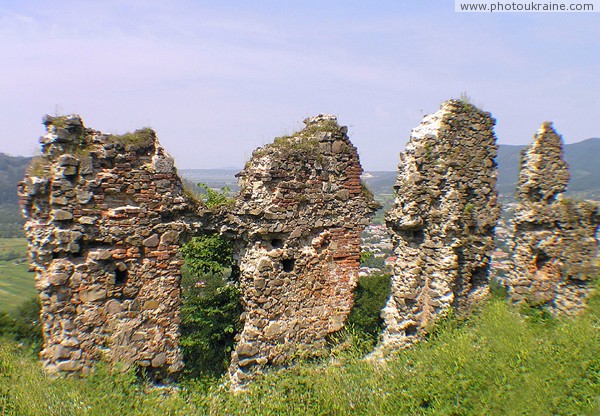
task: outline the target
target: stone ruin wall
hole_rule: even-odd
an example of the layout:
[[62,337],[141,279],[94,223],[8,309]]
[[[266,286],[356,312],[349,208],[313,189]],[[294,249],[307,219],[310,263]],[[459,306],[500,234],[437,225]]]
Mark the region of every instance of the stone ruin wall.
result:
[[19,189],[23,211],[26,217],[25,229],[29,243],[31,266],[36,273],[35,285],[40,294],[44,342],[41,358],[50,372],[88,372],[92,364],[100,359],[145,367],[159,378],[168,377],[182,368],[182,359],[179,349],[180,273],[181,263],[179,248],[190,227],[182,219],[191,209],[190,203],[185,197],[172,160],[160,146],[153,131],[148,129],[120,137],[109,135],[84,127],[80,117],[74,116],[52,118],[47,116],[44,120],[48,133],[40,139],[43,154],[35,159]]
[[591,201],[576,201],[566,198],[563,194],[567,187],[569,179],[568,167],[563,158],[562,137],[556,133],[551,123],[545,122],[537,132],[531,145],[523,151],[517,195],[518,205],[513,223],[513,238],[512,242],[513,266],[507,280],[510,298],[517,302],[525,301],[533,305],[544,305],[555,313],[571,315],[582,312],[592,288],[591,279],[598,275],[598,243],[597,234],[600,223],[600,213],[598,204]]
[[245,246],[240,255],[242,302],[244,307],[243,326],[230,366],[230,376],[234,384],[242,384],[264,365],[281,365],[289,363],[295,358],[323,353],[327,336],[341,329],[353,305],[353,293],[357,284],[360,255],[361,234],[376,206],[362,188],[360,177],[362,171],[357,152],[346,134],[347,128],[339,126],[335,117],[321,115],[305,120],[306,128],[292,136],[277,138],[274,143],[256,150],[244,170],[238,174],[241,191],[232,214],[234,220],[230,227],[240,232]]
[[240,174],[241,193],[233,209],[211,212],[186,196],[171,158],[166,154],[149,128],[119,137],[85,128],[79,116],[45,117],[47,134],[41,138],[43,154],[33,163],[19,189],[36,283],[42,303],[44,347],[40,357],[51,372],[87,372],[98,359],[145,367],[159,379],[175,375],[183,366],[179,349],[181,245],[197,234],[219,231],[234,241],[240,264],[244,327],[232,357],[231,376],[235,386],[241,384],[263,364],[286,364],[299,354],[324,347],[326,337],[342,327],[352,307],[360,260],[360,234],[377,205],[364,193],[360,180],[362,171],[355,148],[332,115],[308,119],[306,129],[255,151],[247,167]]
[[488,278],[495,226],[499,217],[500,209],[495,188],[497,171],[494,159],[497,151],[496,138],[493,129],[495,122],[491,115],[461,101],[452,100],[443,103],[439,111],[425,117],[420,125],[413,130],[405,150],[401,155],[394,206],[385,218],[397,258],[393,271],[390,297],[382,313],[385,323],[385,328],[377,354],[385,356],[386,351],[405,348],[423,336],[432,323],[452,307],[460,313],[466,312],[470,307],[488,296]]
[[[44,346],[40,357],[51,372],[87,372],[98,359],[142,366],[162,378],[178,373],[183,365],[179,347],[181,245],[195,235],[217,231],[233,241],[239,261],[243,306],[243,330],[238,336],[229,371],[234,386],[241,386],[266,365],[284,365],[300,357],[325,351],[327,336],[341,328],[352,308],[360,257],[360,236],[376,206],[359,181],[362,171],[356,150],[333,115],[306,119],[306,129],[256,150],[239,177],[241,191],[232,208],[212,213],[185,195],[171,158],[164,152],[151,129],[116,137],[86,128],[77,116],[46,118],[47,134],[41,138],[42,154],[33,164],[19,188],[36,285],[41,297]],[[408,346],[428,332],[429,325],[453,307],[461,314],[488,295],[488,275],[494,228],[499,215],[496,189],[496,142],[491,115],[460,101],[450,100],[412,131],[410,141],[401,157],[394,208],[385,217],[398,259],[394,266],[391,295],[382,313],[386,325],[377,355]],[[521,207],[515,221],[515,274],[508,279],[509,293],[514,300],[532,299],[551,303],[555,310],[569,313],[580,310],[597,253],[598,205],[568,201],[561,195],[569,177],[552,127],[545,124],[524,157],[519,196]]]

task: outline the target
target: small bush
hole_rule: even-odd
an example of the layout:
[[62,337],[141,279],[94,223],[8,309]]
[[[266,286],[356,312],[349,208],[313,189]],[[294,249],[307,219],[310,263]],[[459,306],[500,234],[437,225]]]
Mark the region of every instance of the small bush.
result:
[[10,313],[4,312],[0,312],[0,335],[28,345],[34,350],[40,351],[43,342],[40,317],[40,305],[39,298],[35,297],[25,302]]
[[220,191],[215,191],[206,184],[201,182],[196,185],[204,191],[197,194],[203,202],[205,206],[212,209],[227,205],[231,205],[235,202],[233,198],[230,197],[231,193],[230,188],[226,186],[222,187]]
[[194,238],[180,249],[186,262],[182,271],[182,301],[181,347],[184,355],[185,374],[188,378],[219,377],[227,368],[234,343],[235,336],[240,330],[240,317],[243,311],[240,301],[240,293],[235,281],[237,277],[237,267],[233,258],[233,251],[229,242],[217,235],[207,235]]
[[381,274],[377,275],[372,275],[359,278],[357,287],[355,291],[355,299],[354,306],[348,318],[348,324],[355,329],[364,333],[366,337],[374,341],[376,340],[383,329],[383,320],[380,314],[390,294],[390,275],[386,274]]

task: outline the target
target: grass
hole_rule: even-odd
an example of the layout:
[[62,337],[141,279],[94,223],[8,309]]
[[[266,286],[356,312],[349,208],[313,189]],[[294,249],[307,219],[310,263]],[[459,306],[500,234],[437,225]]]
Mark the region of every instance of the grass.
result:
[[170,389],[152,389],[129,373],[112,374],[102,365],[91,377],[51,380],[41,370],[34,356],[13,342],[0,340],[0,415],[106,415],[110,414],[149,415],[227,414],[268,415],[298,414],[333,415],[359,414],[364,415],[591,415],[600,412],[600,305],[597,297],[592,299],[588,313],[576,319],[556,319],[529,312],[524,314],[503,300],[493,299],[476,315],[464,322],[449,318],[439,324],[428,340],[384,363],[361,360],[360,337],[351,334],[345,342],[348,348],[320,362],[300,364],[288,370],[275,371],[256,381],[244,392],[233,394],[218,384],[190,380]]
[[[28,272],[27,253],[27,244],[25,238],[0,238],[0,258],[5,258],[8,253],[16,253],[17,257],[10,260],[0,260],[0,311],[9,311],[20,305],[23,301],[34,297],[37,293],[34,287],[34,274]],[[12,255],[8,257],[16,257]]]
[[340,127],[335,120],[326,120],[307,126],[306,128],[291,135],[287,135],[276,137],[272,143],[255,151],[254,156],[260,157],[266,154],[268,149],[274,149],[280,152],[283,158],[308,156],[311,159],[316,159],[320,164],[325,162],[319,151],[319,141],[315,134],[319,132],[327,132],[334,133],[339,131]]
[[140,129],[136,130],[132,133],[133,132],[129,132],[121,135],[115,135],[109,136],[109,140],[115,143],[121,144],[127,149],[135,147],[147,146],[153,143],[155,136],[153,129],[147,127]]
[[33,158],[29,164],[26,169],[26,175],[29,176],[43,178],[47,178],[50,174],[50,162],[46,159],[40,156],[38,156]]

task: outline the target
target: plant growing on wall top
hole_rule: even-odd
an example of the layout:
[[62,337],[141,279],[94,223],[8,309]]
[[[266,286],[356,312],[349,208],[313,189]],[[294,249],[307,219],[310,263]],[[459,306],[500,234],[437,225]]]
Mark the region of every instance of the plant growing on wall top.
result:
[[200,188],[205,192],[199,195],[203,203],[209,208],[216,208],[225,205],[231,205],[234,203],[234,199],[230,197],[231,192],[230,188],[226,186],[222,187],[220,191],[217,191],[211,188],[205,183],[200,182],[196,185]]

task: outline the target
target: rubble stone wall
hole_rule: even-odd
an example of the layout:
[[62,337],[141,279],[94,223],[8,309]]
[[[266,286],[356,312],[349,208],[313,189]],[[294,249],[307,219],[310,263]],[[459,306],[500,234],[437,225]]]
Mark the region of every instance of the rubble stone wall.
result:
[[168,377],[182,369],[182,359],[178,348],[180,299],[180,247],[190,228],[182,219],[192,208],[191,202],[185,197],[172,160],[160,146],[153,131],[146,129],[121,136],[108,135],[85,127],[78,116],[48,117],[44,119],[48,133],[40,139],[43,154],[34,161],[19,188],[22,207],[26,219],[25,230],[28,238],[32,268],[36,273],[36,287],[40,294],[44,340],[41,357],[50,372],[87,372],[93,363],[100,359],[143,366],[159,377]]
[[263,366],[288,364],[296,357],[322,353],[328,335],[342,327],[353,305],[353,292],[357,283],[360,254],[360,234],[377,206],[359,181],[362,170],[355,148],[333,116],[320,116],[306,120],[307,127],[293,136],[277,138],[274,143],[258,149],[239,176],[241,190],[234,206],[210,210],[186,196],[171,158],[164,151],[150,128],[117,137],[85,128],[79,116],[45,117],[47,134],[41,138],[43,154],[34,161],[20,187],[21,204],[27,220],[25,227],[42,307],[44,346],[41,356],[48,370],[55,372],[87,372],[99,359],[143,366],[159,377],[167,377],[180,371],[183,364],[179,349],[181,245],[197,234],[219,232],[232,241],[240,264],[244,327],[232,357],[230,372],[234,385],[240,385]]
[[[186,195],[173,163],[150,128],[115,137],[85,127],[78,116],[45,117],[46,135],[41,138],[42,155],[34,160],[19,188],[31,258],[41,302],[44,343],[41,357],[50,372],[88,372],[97,360],[139,365],[160,379],[176,375],[184,366],[179,348],[181,245],[197,234],[217,232],[231,240],[239,263],[243,330],[238,336],[229,371],[233,387],[241,386],[268,365],[280,366],[326,351],[328,336],[342,328],[351,310],[359,271],[361,234],[377,206],[359,178],[362,173],[357,151],[334,116],[321,115],[307,119],[304,130],[257,149],[239,176],[240,191],[233,205],[210,210]],[[462,314],[489,295],[488,278],[495,226],[500,213],[496,189],[496,140],[492,116],[465,102],[451,99],[414,129],[400,161],[393,208],[385,218],[396,256],[389,300],[382,312],[385,328],[377,355],[409,346],[428,332],[430,325],[452,308]],[[514,272],[507,280],[511,299],[549,305],[555,312],[578,313],[590,291],[589,281],[597,272],[599,210],[597,203],[572,201],[561,196],[569,180],[561,140],[548,122],[544,124],[523,157],[518,196],[520,204],[514,224]]]
[[420,125],[413,130],[405,151],[401,154],[394,206],[385,218],[397,258],[392,278],[391,295],[382,313],[386,325],[378,351],[379,354],[409,346],[427,332],[429,325],[452,307],[460,313],[467,311],[473,304],[488,296],[488,278],[495,226],[500,212],[495,186],[497,172],[495,160],[497,149],[496,139],[493,129],[495,121],[490,115],[465,102],[452,100],[443,103],[439,111],[425,117]]
[[510,298],[516,302],[525,301],[533,305],[545,305],[553,312],[573,315],[582,311],[586,303],[585,299],[591,291],[590,279],[598,275],[598,243],[597,234],[600,221],[600,211],[597,203],[590,201],[577,201],[566,198],[563,194],[567,187],[569,179],[568,167],[563,158],[562,137],[556,133],[551,123],[545,122],[537,132],[531,145],[523,151],[517,196],[518,205],[513,222],[513,266],[507,280]]
[[318,354],[323,351],[328,335],[341,329],[353,305],[353,293],[357,283],[360,257],[360,236],[376,206],[361,185],[362,170],[357,153],[346,134],[347,129],[338,125],[335,116],[322,115],[305,120],[306,128],[292,136],[276,138],[275,142],[256,150],[243,171],[239,175],[240,193],[230,218],[229,228],[238,232],[245,247],[240,251],[241,290],[244,309],[243,329],[231,361],[230,375],[234,384],[242,384],[264,365],[284,365],[292,362],[294,358]]

